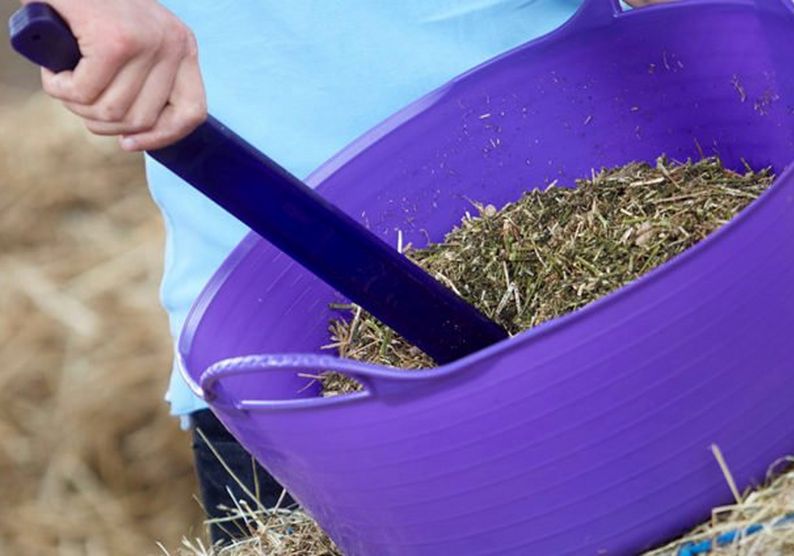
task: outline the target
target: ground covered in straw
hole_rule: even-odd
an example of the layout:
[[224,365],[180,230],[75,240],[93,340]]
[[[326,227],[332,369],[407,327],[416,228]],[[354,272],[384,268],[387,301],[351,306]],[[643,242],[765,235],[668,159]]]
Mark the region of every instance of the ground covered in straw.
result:
[[176,547],[186,531],[200,530],[200,509],[193,499],[196,489],[187,434],[180,431],[162,399],[170,367],[171,349],[166,319],[157,302],[163,242],[160,218],[146,191],[141,157],[121,155],[114,142],[90,140],[79,122],[56,104],[38,95],[9,101],[0,94],[0,137],[0,413],[0,554],[33,556],[49,554],[135,556],[159,553],[156,541]]
[[341,556],[341,553],[310,516],[300,510],[280,509],[267,510],[261,509],[257,510],[240,506],[230,512],[230,519],[243,518],[247,525],[246,537],[230,545],[222,547],[213,547],[199,539],[190,540],[185,539],[179,551],[169,556]]

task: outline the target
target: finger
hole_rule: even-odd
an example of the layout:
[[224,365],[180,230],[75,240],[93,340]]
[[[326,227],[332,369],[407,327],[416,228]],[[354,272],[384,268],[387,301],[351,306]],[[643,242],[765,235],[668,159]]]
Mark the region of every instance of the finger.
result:
[[132,49],[115,47],[106,49],[103,53],[83,57],[73,71],[64,71],[56,74],[47,70],[42,70],[42,85],[47,94],[59,100],[85,105],[91,105],[98,99],[113,80],[127,61],[133,56]]
[[86,118],[86,127],[92,132],[99,135],[123,135],[140,133],[149,130],[154,126],[169,100],[178,68],[178,61],[171,59],[161,62],[150,72],[143,87],[140,91],[132,106],[121,121],[115,122],[103,121],[90,118]]
[[89,105],[67,101],[63,104],[71,111],[82,118],[99,122],[122,122],[146,83],[155,61],[153,56],[148,56],[133,61],[125,66],[97,100]]
[[194,42],[193,41],[190,54],[181,63],[175,79],[169,103],[161,113],[155,125],[149,130],[142,133],[127,135],[121,138],[120,142],[123,149],[130,151],[151,150],[162,148],[183,138],[207,119],[207,112],[205,95]]

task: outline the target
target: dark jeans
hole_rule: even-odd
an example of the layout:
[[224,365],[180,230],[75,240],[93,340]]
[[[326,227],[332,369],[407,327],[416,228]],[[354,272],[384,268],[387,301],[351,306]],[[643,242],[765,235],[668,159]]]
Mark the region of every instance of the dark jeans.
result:
[[[261,504],[267,508],[275,507],[281,497],[283,489],[271,475],[255,462],[251,455],[240,445],[208,409],[192,413],[193,423],[193,447],[195,462],[203,504],[210,519],[229,517],[229,512],[218,507],[234,508],[236,500],[245,500],[252,509],[256,510],[258,506],[244,491],[219,460],[196,430],[200,429],[231,471],[246,487],[249,491],[258,497]],[[234,539],[248,536],[248,530],[244,521],[240,519],[210,525],[210,532],[213,543],[219,542],[228,543]],[[282,500],[281,507],[288,507],[296,504],[288,495]]]

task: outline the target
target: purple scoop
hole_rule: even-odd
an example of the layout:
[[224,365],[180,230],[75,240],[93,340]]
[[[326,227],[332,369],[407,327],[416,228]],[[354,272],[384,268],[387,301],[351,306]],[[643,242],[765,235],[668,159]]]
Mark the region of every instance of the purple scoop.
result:
[[[554,181],[567,186],[596,167],[654,159],[663,152],[677,159],[716,154],[733,168],[772,166],[780,176],[768,193],[706,241],[626,287],[589,306],[435,370],[410,373],[342,360],[322,351],[335,292],[253,234],[234,251],[197,301],[180,341],[184,374],[236,437],[297,497],[348,555],[629,554],[649,548],[708,518],[711,507],[731,501],[731,494],[708,446],[719,445],[741,489],[762,479],[770,462],[794,450],[794,341],[794,170],[786,169],[794,157],[794,8],[784,0],[695,0],[622,13],[615,0],[588,0],[569,24],[464,75],[397,114],[351,145],[312,176],[322,194],[392,245],[398,229],[415,245],[441,239],[470,208],[469,199],[500,205]],[[356,375],[367,387],[365,392],[323,400],[299,373],[339,370]]]

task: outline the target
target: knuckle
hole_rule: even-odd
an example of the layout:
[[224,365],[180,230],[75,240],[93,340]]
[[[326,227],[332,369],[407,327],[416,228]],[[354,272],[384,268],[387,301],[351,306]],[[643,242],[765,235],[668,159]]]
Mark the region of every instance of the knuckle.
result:
[[126,38],[117,36],[110,40],[105,49],[105,54],[110,64],[118,64],[125,58],[127,50]]
[[138,133],[150,130],[154,127],[157,121],[157,114],[141,114],[133,116],[129,121],[127,133]]
[[189,126],[197,126],[205,120],[207,116],[207,107],[205,102],[197,101],[186,106],[184,112],[184,119]]
[[106,47],[106,53],[109,59],[113,62],[118,63],[131,57],[139,51],[142,42],[136,33],[123,28],[119,28],[113,33],[109,35],[111,36]]
[[126,112],[122,107],[116,104],[107,103],[97,107],[96,114],[98,120],[105,122],[120,122],[124,117]]
[[[94,103],[99,95],[99,91],[94,86],[88,85],[83,85],[76,88],[68,94],[69,100],[80,105],[90,105]],[[102,111],[100,109],[100,116]]]
[[171,55],[175,55],[179,57],[183,56],[188,52],[191,34],[188,28],[175,18],[171,18],[164,27],[164,33],[162,43],[164,51]]
[[198,56],[197,39],[191,30],[180,22],[179,25],[179,30],[176,35],[177,40],[179,41],[180,49],[180,54],[184,57],[192,58]]
[[187,36],[187,46],[186,55],[193,59],[198,59],[199,52],[197,39],[193,33],[188,29]]
[[166,26],[167,36],[182,46],[187,43],[189,31],[180,21],[172,18]]
[[77,75],[74,81],[66,86],[62,87],[62,94],[64,99],[83,106],[91,106],[95,104],[99,98],[102,92],[101,84],[91,80],[92,78]]
[[42,87],[45,93],[50,96],[58,98],[60,95],[60,88],[56,84],[54,80],[50,78],[43,78],[42,81]]

